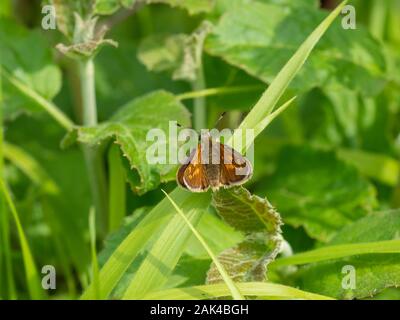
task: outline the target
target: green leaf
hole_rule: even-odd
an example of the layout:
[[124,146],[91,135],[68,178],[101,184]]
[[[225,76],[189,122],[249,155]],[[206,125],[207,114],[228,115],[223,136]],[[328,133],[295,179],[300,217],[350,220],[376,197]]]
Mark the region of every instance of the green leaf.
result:
[[[2,58],[0,61],[0,66],[19,82],[25,87],[39,95],[45,99],[50,100],[55,97],[60,90],[62,81],[61,71],[52,61],[52,55],[47,42],[43,36],[39,31],[29,31],[9,20],[0,17],[0,50],[2,53]],[[7,81],[4,81],[4,95],[5,117],[13,117],[22,111],[35,112],[40,111],[37,105],[29,100],[17,90]],[[6,80],[10,77],[5,77]]]
[[302,225],[310,236],[324,242],[329,241],[341,228],[363,216],[372,210],[376,203],[375,190],[354,168],[338,159],[334,152],[324,151],[307,147],[287,147],[282,150],[277,161],[278,165],[273,176],[257,188],[257,192],[267,194],[274,206],[278,207],[283,217],[284,222],[297,227]]
[[[153,143],[146,140],[146,136],[149,130],[156,128],[161,130],[165,133],[169,133],[169,121],[176,121],[184,127],[190,126],[189,114],[183,105],[170,93],[163,91],[157,91],[140,98],[135,99],[119,109],[119,111],[109,120],[94,127],[80,127],[68,134],[64,140],[63,145],[68,146],[76,141],[93,146],[102,143],[111,139],[118,144],[124,156],[128,160],[130,169],[128,172],[132,189],[140,194],[157,187],[160,183],[170,179],[169,173],[177,166],[166,164],[149,164],[146,158],[146,152]],[[162,146],[167,148],[169,140],[164,142],[159,141]],[[156,113],[157,117],[153,117]]]
[[[305,289],[339,298],[352,299],[356,298],[358,299],[370,297],[389,287],[396,287],[400,285],[400,242],[399,238],[400,216],[400,210],[390,211],[375,213],[369,215],[347,226],[333,238],[329,244],[333,246],[319,249],[328,251],[331,247],[333,253],[335,247],[365,248],[364,252],[360,251],[363,255],[344,258],[326,262],[317,263],[300,269],[299,274],[299,284]],[[341,272],[344,265],[349,265],[354,267],[356,278],[356,284],[355,289],[345,289],[341,284],[345,275]],[[357,250],[353,250],[353,254],[357,254]]]
[[214,6],[215,0],[144,0],[147,1],[145,2],[150,4],[155,3],[164,3],[169,5],[173,7],[179,7],[187,10],[191,15],[196,14],[202,13],[203,12],[207,12],[211,11]]
[[138,0],[96,0],[95,13],[101,15],[110,15],[116,12],[118,9],[123,8],[132,8]]
[[338,152],[338,157],[350,163],[355,167],[362,173],[367,176],[375,179],[378,181],[394,187],[398,184],[400,175],[400,163],[396,159],[386,155],[382,154],[366,152],[361,150],[344,149],[340,149]]
[[[246,236],[244,240],[236,246],[223,251],[218,257],[222,264],[227,270],[229,275],[236,281],[242,282],[251,281],[262,281],[266,278],[267,265],[274,260],[279,252],[282,238],[281,235],[281,220],[279,215],[267,200],[251,194],[241,186],[236,188],[220,190],[213,193],[213,204],[219,214],[229,225],[233,226],[236,230],[244,232]],[[207,283],[213,283],[220,282],[221,278],[216,268],[214,263],[207,274]]]
[[[229,63],[242,69],[267,83],[271,83],[274,77],[318,22],[322,20],[326,15],[325,11],[321,10],[316,6],[288,6],[282,1],[264,3],[253,1],[239,6],[232,6],[222,17],[211,36],[206,40],[206,49],[209,53],[221,57]],[[323,87],[332,82],[342,84],[346,87],[361,92],[366,95],[371,95],[379,93],[385,84],[386,71],[385,58],[379,43],[375,40],[359,25],[356,30],[344,30],[338,20],[328,32],[304,67],[290,86],[300,92],[307,91],[314,87]]]
[[211,24],[204,20],[201,25],[190,35],[180,34],[170,36],[154,35],[147,38],[141,43],[138,52],[138,58],[149,70],[157,72],[166,71],[172,73],[173,80],[183,80],[192,81],[196,80],[200,68],[202,64],[201,59],[201,55],[205,38],[211,30]]
[[[248,282],[246,283],[238,283],[239,290],[246,296],[261,297],[268,297],[286,299],[299,299],[322,300],[331,300],[332,298],[300,290],[290,287],[278,284],[262,282]],[[182,300],[205,299],[209,299],[221,297],[225,297],[229,295],[229,291],[225,284],[214,284],[210,285],[206,285],[183,288],[172,289],[151,293],[144,297],[144,299],[151,300]]]

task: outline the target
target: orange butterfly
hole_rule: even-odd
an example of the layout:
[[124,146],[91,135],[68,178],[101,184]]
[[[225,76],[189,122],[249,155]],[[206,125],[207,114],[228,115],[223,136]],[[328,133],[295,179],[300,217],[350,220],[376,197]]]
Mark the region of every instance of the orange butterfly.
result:
[[177,173],[177,182],[183,187],[193,192],[206,192],[210,187],[213,191],[218,190],[221,186],[225,188],[232,186],[243,184],[251,178],[253,171],[250,161],[233,149],[212,139],[211,135],[208,133],[201,135],[201,140],[196,149],[192,151],[190,155],[185,162],[180,168]]

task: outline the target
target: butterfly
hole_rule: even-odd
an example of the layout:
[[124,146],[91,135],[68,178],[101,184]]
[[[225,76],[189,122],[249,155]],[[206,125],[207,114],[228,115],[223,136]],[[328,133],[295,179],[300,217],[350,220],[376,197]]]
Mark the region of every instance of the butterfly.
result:
[[213,139],[209,133],[201,135],[197,148],[193,150],[182,166],[179,169],[177,173],[177,181],[179,185],[193,192],[205,192],[210,188],[215,191],[222,187],[226,188],[243,184],[251,178],[253,171],[250,161],[243,156],[238,152],[224,144],[218,142]]

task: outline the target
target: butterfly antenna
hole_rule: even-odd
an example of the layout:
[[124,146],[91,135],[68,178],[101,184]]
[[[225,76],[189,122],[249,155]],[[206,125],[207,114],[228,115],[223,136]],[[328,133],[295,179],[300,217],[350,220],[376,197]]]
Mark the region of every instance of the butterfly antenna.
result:
[[216,122],[214,126],[216,128],[219,124],[226,114],[226,112],[223,112],[219,117]]

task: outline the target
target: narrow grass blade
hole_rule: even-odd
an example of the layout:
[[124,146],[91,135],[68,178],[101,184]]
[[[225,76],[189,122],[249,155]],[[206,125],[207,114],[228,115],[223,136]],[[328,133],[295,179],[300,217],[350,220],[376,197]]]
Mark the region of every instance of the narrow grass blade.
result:
[[229,290],[232,297],[236,300],[244,300],[244,298],[236,285],[229,276],[227,272],[223,266],[218,260],[206,242],[203,238],[197,231],[183,212],[164,190],[161,191],[165,194],[167,198],[172,204],[181,217],[202,245],[209,255],[219,272],[222,278]]
[[90,245],[91,249],[92,269],[92,281],[94,289],[95,295],[95,299],[99,299],[100,297],[99,282],[99,267],[97,258],[96,245],[96,230],[95,213],[95,209],[91,206],[89,213],[89,223]]
[[[169,201],[166,199],[152,209],[133,231],[127,236],[107,261],[100,271],[100,299],[106,299],[112,290],[121,278],[132,262],[146,244],[157,231],[165,227],[173,216],[174,209]],[[189,193],[177,188],[172,194],[173,198],[177,203],[185,208],[192,208],[198,198]],[[83,299],[94,299],[94,289],[91,284],[80,298]],[[209,199],[204,198],[200,194],[201,203],[204,207],[209,204]]]
[[3,181],[0,178],[0,188],[8,205],[14,219],[17,229],[22,252],[22,255],[24,263],[26,279],[30,295],[32,299],[41,299],[43,296],[40,280],[30,248],[24,232],[17,212],[13,202],[12,201],[9,193]]
[[30,155],[22,149],[17,146],[8,143],[4,143],[4,157],[10,161],[32,180],[32,182],[39,186],[46,192],[50,194],[55,194],[59,192],[58,187],[36,160]]
[[114,231],[121,226],[121,224],[126,213],[126,180],[125,173],[122,162],[120,157],[120,153],[119,149],[117,145],[112,145],[108,153],[109,175],[109,218],[108,227],[110,232]]
[[[176,266],[186,245],[190,238],[191,234],[185,223],[180,216],[175,214],[173,217],[163,229],[160,235],[153,245],[148,250],[146,257],[133,277],[124,295],[123,299],[139,299],[149,292],[161,289],[168,280]],[[188,217],[193,225],[197,225],[204,211],[196,209],[196,203],[193,201],[194,208],[188,210]],[[198,198],[197,201],[204,201],[203,198]]]
[[[12,267],[11,248],[9,236],[9,218],[3,195],[0,193],[0,229],[1,233],[0,240],[0,282],[6,283],[5,287],[0,286],[0,299],[7,297],[10,299],[16,299],[17,297],[15,287],[14,277]],[[4,140],[3,117],[3,110],[4,106],[3,103],[2,80],[2,76],[0,72],[0,179],[4,179]],[[3,289],[7,291],[3,294]]]
[[[249,282],[245,283],[238,283],[237,285],[241,293],[245,296],[249,296],[262,298],[263,297],[267,298],[268,297],[284,299],[295,299],[318,300],[334,300],[333,298],[304,291],[292,287],[266,282]],[[195,286],[194,287],[178,288],[170,289],[151,293],[145,296],[144,299],[151,300],[182,300],[209,299],[230,296],[230,291],[224,283],[220,284]]]
[[355,255],[370,254],[399,253],[400,253],[400,240],[389,240],[387,241],[383,241],[363,243],[348,244],[331,246],[321,248],[294,255],[276,260],[271,265],[274,267],[289,265],[298,265],[310,263],[341,258]]
[[[0,258],[4,258],[4,265],[0,259],[1,266],[5,265],[4,266],[4,271],[1,269],[0,280],[5,281],[7,290],[7,295],[10,300],[17,299],[17,295],[16,291],[12,265],[11,248],[10,240],[9,223],[9,219],[7,209],[5,203],[3,194],[0,194],[0,228],[1,232],[0,245]],[[5,297],[5,294],[1,293],[1,297]]]
[[182,100],[194,99],[200,97],[216,96],[221,95],[225,95],[243,93],[251,92],[256,91],[260,91],[264,89],[264,87],[259,85],[254,85],[250,86],[226,87],[208,88],[206,89],[197,91],[193,91],[177,95],[177,99]]
[[277,117],[290,106],[292,102],[297,98],[295,97],[292,98],[263,119],[260,123],[258,123],[254,129],[255,133],[255,137],[256,136],[260,133]]

